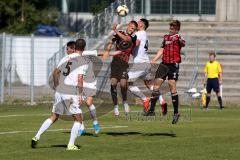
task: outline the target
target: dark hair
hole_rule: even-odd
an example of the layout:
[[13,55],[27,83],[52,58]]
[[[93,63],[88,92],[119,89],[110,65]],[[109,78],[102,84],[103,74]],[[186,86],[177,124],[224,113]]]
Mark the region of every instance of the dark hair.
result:
[[84,39],[78,39],[77,38],[76,43],[75,49],[81,51],[83,51],[85,49],[86,43]]
[[146,19],[143,18],[139,20],[142,21],[144,23],[145,29],[146,30],[149,26],[149,21]]
[[178,31],[180,30],[180,28],[181,24],[179,20],[172,20],[169,25],[172,26],[170,25],[176,26]]
[[72,48],[70,49],[75,49],[76,42],[74,41],[70,41],[67,43],[67,47]]
[[208,54],[210,55],[208,56],[212,56],[216,57],[216,54],[212,52]]
[[129,24],[134,24],[137,29],[138,25],[136,21],[132,20],[132,22],[131,20]]

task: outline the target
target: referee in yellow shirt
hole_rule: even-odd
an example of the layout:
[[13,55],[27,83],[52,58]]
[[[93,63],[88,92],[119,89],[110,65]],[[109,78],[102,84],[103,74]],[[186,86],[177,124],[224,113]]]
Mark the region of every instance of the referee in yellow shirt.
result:
[[207,94],[206,101],[206,109],[208,109],[208,105],[210,101],[210,98],[212,89],[215,91],[218,98],[218,101],[221,109],[223,108],[222,103],[222,98],[220,94],[220,86],[222,83],[222,70],[221,66],[219,62],[215,60],[216,56],[214,53],[210,53],[209,56],[209,61],[206,63],[204,71],[205,71],[205,74],[204,85],[206,85]]

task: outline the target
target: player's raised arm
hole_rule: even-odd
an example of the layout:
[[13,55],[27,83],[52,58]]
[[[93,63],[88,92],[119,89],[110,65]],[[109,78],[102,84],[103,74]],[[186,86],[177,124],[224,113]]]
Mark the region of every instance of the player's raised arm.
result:
[[120,36],[118,37],[124,41],[128,41],[128,42],[132,41],[132,40],[131,36],[127,35],[125,35],[117,30],[117,24],[113,24],[112,30],[116,33],[117,36]]

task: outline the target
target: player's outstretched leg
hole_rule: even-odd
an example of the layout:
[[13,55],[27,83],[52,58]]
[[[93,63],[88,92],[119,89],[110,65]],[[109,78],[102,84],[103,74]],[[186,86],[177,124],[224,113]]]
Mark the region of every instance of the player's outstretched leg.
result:
[[146,97],[140,90],[139,87],[132,85],[128,87],[129,91],[133,94],[141,99],[143,103],[144,111],[145,112],[147,112],[149,108],[150,98]]
[[45,120],[38,131],[36,135],[32,138],[31,142],[31,146],[32,148],[36,148],[37,144],[40,139],[40,136],[55,122],[56,122],[59,116],[58,114],[54,113],[52,113],[51,117]]
[[88,108],[90,112],[91,117],[93,121],[93,125],[94,133],[97,135],[100,131],[100,126],[97,119],[96,108],[93,103],[93,98],[92,96],[88,96],[86,102]]

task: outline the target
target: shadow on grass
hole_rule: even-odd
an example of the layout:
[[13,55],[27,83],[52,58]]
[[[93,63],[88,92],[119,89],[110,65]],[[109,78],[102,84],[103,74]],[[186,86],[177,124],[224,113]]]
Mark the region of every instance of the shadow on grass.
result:
[[127,136],[134,135],[149,136],[163,136],[172,137],[176,137],[176,134],[172,133],[148,133],[132,132],[104,132],[101,134],[104,134],[112,136]]
[[51,147],[56,148],[66,148],[68,146],[65,144],[61,144],[59,145],[51,145]]
[[[67,148],[67,145],[65,144],[61,144],[57,145],[51,145],[51,148]],[[75,145],[79,148],[81,148],[81,146],[79,145]]]
[[172,133],[146,133],[142,135],[145,136],[165,136],[172,137],[176,137],[176,134]]
[[[32,148],[32,149],[37,150],[38,149],[51,148],[62,148],[66,149],[67,147],[67,145],[65,144],[55,144],[57,145],[43,146],[37,146],[36,148]],[[75,145],[80,148],[82,147],[79,145]]]
[[101,133],[104,134],[114,136],[123,136],[134,135],[138,135],[142,133],[139,132],[105,132]]
[[[92,136],[96,137],[98,136],[93,133],[85,132],[87,133],[85,133],[82,135],[80,136]],[[67,131],[65,132],[61,132],[64,133],[70,134],[72,132]]]

